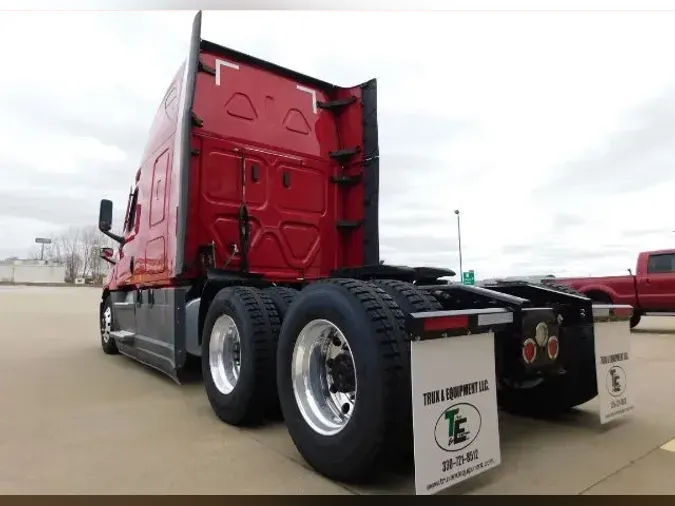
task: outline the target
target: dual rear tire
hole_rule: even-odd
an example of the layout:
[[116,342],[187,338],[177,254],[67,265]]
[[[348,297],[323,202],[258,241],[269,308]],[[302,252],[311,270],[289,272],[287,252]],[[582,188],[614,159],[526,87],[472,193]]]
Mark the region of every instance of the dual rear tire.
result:
[[202,372],[206,394],[215,413],[222,421],[235,426],[257,424],[263,419],[267,410],[273,408],[277,399],[275,386],[276,366],[276,346],[281,322],[278,310],[271,298],[264,292],[256,288],[236,286],[220,290],[211,302],[204,321],[201,358]]
[[[289,433],[299,451],[310,465],[320,473],[332,479],[352,482],[365,479],[397,459],[410,441],[409,397],[405,394],[410,377],[406,375],[405,344],[406,338],[403,328],[403,312],[385,292],[367,283],[349,279],[334,279],[313,284],[306,288],[287,314],[282,327],[277,355],[277,379],[280,404]],[[329,359],[334,367],[340,358],[342,363],[342,374],[333,374],[334,369],[325,368]],[[334,341],[321,353],[323,336]],[[335,393],[330,391],[337,375],[342,379]],[[343,353],[333,356],[333,349],[342,348]]]
[[203,329],[202,366],[207,395],[218,417],[231,425],[259,423],[277,404],[296,447],[308,463],[321,474],[336,480],[358,482],[408,459],[412,453],[412,429],[410,367],[410,343],[404,328],[405,312],[441,309],[434,298],[408,284],[395,281],[364,282],[351,279],[330,279],[312,284],[300,292],[284,289],[226,288],[218,293],[208,311]]

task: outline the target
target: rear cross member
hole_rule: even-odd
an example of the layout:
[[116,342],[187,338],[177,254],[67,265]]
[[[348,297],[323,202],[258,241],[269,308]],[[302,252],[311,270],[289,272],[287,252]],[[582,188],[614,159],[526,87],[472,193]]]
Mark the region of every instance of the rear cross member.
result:
[[420,341],[473,334],[492,332],[505,329],[514,322],[514,314],[510,309],[500,308],[487,308],[483,309],[476,309],[412,313],[407,316],[407,329],[413,341]]

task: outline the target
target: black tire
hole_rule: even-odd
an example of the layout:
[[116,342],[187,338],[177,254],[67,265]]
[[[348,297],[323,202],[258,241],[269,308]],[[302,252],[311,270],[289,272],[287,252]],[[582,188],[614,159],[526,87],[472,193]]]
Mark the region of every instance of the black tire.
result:
[[287,312],[289,307],[299,295],[299,291],[291,288],[274,286],[264,289],[264,291],[273,302],[278,312],[282,322]]
[[439,311],[443,309],[441,304],[427,291],[420,289],[409,283],[396,280],[373,280],[371,283],[387,292],[394,300],[401,309],[407,314],[415,312],[432,311]]
[[[595,398],[598,394],[596,377],[594,343],[593,339],[576,339],[574,343],[566,342],[565,337],[560,335],[561,346],[558,361],[565,368],[566,374],[558,376],[546,376],[540,379],[538,384],[529,387],[514,385],[504,378],[498,378],[499,387],[497,395],[499,407],[505,411],[519,415],[538,418],[556,417],[570,410]],[[523,321],[524,328],[536,325],[537,321],[526,315]],[[555,324],[553,320],[549,323]]]
[[[109,334],[109,332],[115,329],[112,310],[112,303],[109,295],[106,297],[101,305],[100,312],[100,332],[101,346],[104,353],[110,355],[115,355],[119,353],[115,340]],[[109,314],[109,322],[107,322],[107,314]]]
[[[391,297],[406,316],[411,313],[417,312],[434,311],[439,311],[443,310],[442,304],[428,291],[420,289],[413,284],[397,280],[372,280],[371,284],[383,290]],[[410,433],[409,444],[403,446],[401,454],[402,458],[399,463],[403,467],[412,462],[414,451],[412,433]],[[411,344],[409,340],[405,340],[403,344],[402,357],[405,373],[407,378],[411,378],[410,362]],[[409,400],[412,394],[411,390],[412,386],[411,381],[407,381],[406,386],[406,395]],[[405,408],[410,410],[410,415],[412,418],[412,405]]]
[[630,329],[632,329],[637,326],[640,322],[641,320],[642,314],[638,312],[634,312],[630,319],[629,323]]
[[[405,316],[414,312],[435,311],[439,311],[443,309],[442,304],[427,291],[422,290],[409,283],[397,280],[372,280],[370,284],[383,291],[393,299],[396,304],[403,312]],[[410,340],[406,339],[402,341],[401,358],[409,376],[410,374]]]
[[[278,312],[270,298],[261,290],[248,287],[228,287],[219,291],[211,303],[205,319],[202,336],[202,373],[207,396],[216,415],[223,421],[229,424],[239,426],[259,423],[270,406],[274,405],[276,398],[276,347],[280,325]],[[223,314],[233,319],[239,333],[241,354],[241,362],[239,376],[233,389],[228,394],[217,387],[211,372],[209,351],[212,330],[216,322]]]
[[591,299],[594,304],[614,304],[610,296],[602,292],[590,292],[589,294],[585,294],[585,296]]
[[[275,286],[271,286],[262,290],[267,294],[274,304],[279,314],[281,324],[282,324],[288,309],[298,296],[300,292],[292,288]],[[283,420],[283,416],[280,405],[279,400],[277,395],[272,403],[267,409],[265,415],[272,421],[279,421]]]
[[[410,414],[409,377],[402,362],[401,344],[408,339],[403,330],[404,314],[389,295],[382,290],[365,282],[351,279],[331,279],[313,284],[303,290],[288,312],[282,326],[277,355],[277,380],[280,402],[290,435],[302,456],[318,472],[332,479],[347,482],[362,482],[388,468],[400,458],[402,451],[411,441],[412,418]],[[346,338],[351,349],[355,367],[357,385],[356,402],[349,422],[336,435],[321,435],[306,422],[296,402],[292,378],[292,364],[295,345],[301,331],[308,323],[317,319],[326,319],[339,328]]]
[[498,393],[498,403],[500,408],[509,413],[535,418],[554,418],[566,412],[591,400],[597,396],[597,385],[595,376],[586,373],[565,377],[546,377],[541,384],[531,388],[521,389],[501,384]]

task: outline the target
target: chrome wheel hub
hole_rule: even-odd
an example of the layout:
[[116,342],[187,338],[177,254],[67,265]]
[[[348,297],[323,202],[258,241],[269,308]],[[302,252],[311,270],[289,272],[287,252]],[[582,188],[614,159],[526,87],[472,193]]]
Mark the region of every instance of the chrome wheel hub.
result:
[[209,347],[209,364],[211,376],[217,389],[222,393],[226,395],[233,391],[237,383],[240,374],[241,354],[240,337],[237,326],[232,318],[227,315],[221,315],[216,321],[211,332]]
[[101,319],[101,335],[104,343],[108,343],[110,339],[111,326],[112,320],[112,312],[111,307],[107,307],[104,312]]
[[342,331],[330,321],[322,319],[310,321],[300,332],[294,350],[292,360],[292,384],[297,405],[305,421],[315,432],[327,436],[332,436],[342,431],[349,421],[355,409],[357,394],[356,370],[350,346]]

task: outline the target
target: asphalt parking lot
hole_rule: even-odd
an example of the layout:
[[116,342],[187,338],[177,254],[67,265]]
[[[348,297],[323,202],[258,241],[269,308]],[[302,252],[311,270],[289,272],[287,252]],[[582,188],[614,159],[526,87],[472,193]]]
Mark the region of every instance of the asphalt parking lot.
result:
[[[281,422],[249,431],[230,427],[216,420],[199,383],[182,386],[122,356],[108,357],[100,349],[97,326],[99,290],[88,288],[50,288],[0,287],[0,494],[412,494],[413,475],[391,476],[372,486],[357,488],[331,482],[310,470],[295,449]],[[600,427],[594,401],[556,422],[544,422],[501,415],[502,466],[460,485],[450,493],[496,494],[675,494],[675,444],[665,445],[675,437],[675,318],[648,318],[631,334],[637,384],[637,408],[631,418]]]

